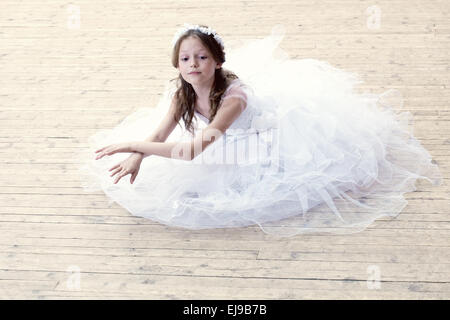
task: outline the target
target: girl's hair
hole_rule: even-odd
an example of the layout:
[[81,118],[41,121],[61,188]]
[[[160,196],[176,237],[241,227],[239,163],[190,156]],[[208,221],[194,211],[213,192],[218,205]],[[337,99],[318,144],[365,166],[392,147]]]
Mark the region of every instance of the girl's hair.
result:
[[[182,117],[186,129],[193,134],[194,131],[192,123],[194,115],[194,105],[196,98],[196,94],[191,84],[185,81],[180,73],[178,77],[170,80],[176,82],[177,89],[174,95],[176,98],[176,109],[174,119],[177,123]],[[213,35],[205,34],[198,30],[189,30],[178,39],[174,46],[172,54],[172,65],[176,68],[178,67],[180,46],[183,40],[191,36],[198,38],[209,51],[216,62],[221,63],[225,63],[225,54],[220,44],[214,39]],[[213,120],[217,112],[222,96],[231,80],[239,78],[234,73],[221,67],[215,70],[214,80],[209,97],[209,101],[211,105],[210,116],[210,121]],[[209,28],[204,25],[200,25],[200,27]]]

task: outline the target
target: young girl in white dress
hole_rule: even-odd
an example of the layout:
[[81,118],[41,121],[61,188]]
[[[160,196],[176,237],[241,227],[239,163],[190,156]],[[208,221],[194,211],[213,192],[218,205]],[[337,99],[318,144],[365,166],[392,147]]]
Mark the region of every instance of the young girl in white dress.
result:
[[174,35],[172,65],[179,70],[179,77],[169,82],[157,107],[139,109],[114,128],[98,132],[90,138],[89,157],[83,156],[80,171],[83,175],[85,192],[101,190],[111,199],[133,214],[170,226],[193,229],[259,226],[264,232],[278,236],[292,236],[297,234],[316,232],[349,233],[362,231],[376,219],[399,214],[407,204],[403,194],[416,190],[415,181],[421,177],[436,185],[443,183],[441,173],[428,152],[413,135],[409,123],[412,114],[408,112],[396,113],[394,108],[401,107],[402,99],[398,91],[390,90],[382,94],[356,93],[353,88],[360,82],[358,75],[333,67],[328,62],[311,59],[291,59],[278,46],[285,34],[281,26],[275,26],[271,35],[227,51],[226,59],[223,41],[215,31],[205,26],[186,24]]

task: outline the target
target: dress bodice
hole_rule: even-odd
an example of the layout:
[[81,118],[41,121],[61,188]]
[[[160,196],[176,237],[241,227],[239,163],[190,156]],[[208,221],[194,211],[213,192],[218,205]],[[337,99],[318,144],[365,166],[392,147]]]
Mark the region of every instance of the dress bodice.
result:
[[[264,112],[267,111],[267,105],[258,101],[254,95],[252,89],[241,81],[240,79],[234,79],[224,93],[221,100],[221,104],[227,99],[233,97],[239,98],[245,102],[245,107],[240,115],[231,125],[228,129],[227,133],[234,130],[240,131],[244,130],[248,130],[252,128],[259,129],[269,127],[273,127],[274,125],[273,121],[270,121],[270,113]],[[210,122],[208,118],[195,110],[195,114],[198,120],[198,129],[200,130],[207,126]],[[271,107],[273,116],[274,108],[274,104]]]
[[[257,113],[255,109],[251,105],[247,105],[240,115],[232,124],[229,128],[230,129],[249,129],[251,126],[252,119],[255,113]],[[203,125],[201,126],[202,128],[206,126],[210,123],[210,120],[197,111],[195,111],[195,115],[200,121]]]

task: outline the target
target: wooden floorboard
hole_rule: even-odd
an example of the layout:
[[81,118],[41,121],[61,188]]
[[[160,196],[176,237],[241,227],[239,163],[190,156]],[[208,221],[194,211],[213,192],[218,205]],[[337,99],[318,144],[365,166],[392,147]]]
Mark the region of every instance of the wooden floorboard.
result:
[[[0,299],[377,299],[450,299],[450,187],[450,90],[450,2],[443,0],[384,0],[375,2],[351,0],[299,1],[159,1],[81,0],[71,3],[48,0],[20,1],[4,0],[0,4],[1,71],[0,94]],[[80,185],[76,155],[87,146],[87,138],[98,130],[112,128],[138,108],[156,106],[166,81],[178,75],[170,63],[170,45],[174,33],[183,22],[208,24],[219,32],[227,45],[268,35],[275,24],[283,23],[287,30],[281,46],[292,58],[313,58],[327,61],[336,66],[360,74],[364,82],[358,89],[376,94],[392,88],[400,90],[404,99],[403,110],[412,113],[415,135],[430,153],[444,176],[444,185],[433,188],[428,181],[417,180],[416,191],[405,195],[409,205],[394,219],[379,219],[363,232],[347,235],[303,235],[288,239],[278,239],[263,233],[258,227],[195,231],[169,227],[132,215],[116,204],[110,204],[103,193],[85,193]],[[378,27],[368,24],[374,8],[381,14]]]

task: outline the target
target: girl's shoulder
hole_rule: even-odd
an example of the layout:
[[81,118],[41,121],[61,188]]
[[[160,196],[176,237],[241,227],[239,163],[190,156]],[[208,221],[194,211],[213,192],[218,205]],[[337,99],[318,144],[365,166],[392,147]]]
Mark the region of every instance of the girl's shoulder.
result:
[[233,88],[241,87],[242,88],[247,87],[245,83],[238,77],[234,74],[232,72],[230,76],[226,73],[225,72],[226,84],[226,91],[230,90]]
[[234,78],[236,79],[229,79],[229,81],[227,85],[227,87],[222,97],[222,100],[233,97],[241,98],[243,101],[247,102],[247,96],[245,88],[246,87],[244,83],[238,78]]
[[227,69],[223,69],[223,73],[227,87],[228,89],[230,86],[231,85],[235,85],[242,82],[240,78],[233,72]]
[[242,84],[241,83],[241,82],[239,78],[234,78],[236,79],[227,79],[227,86],[226,90],[229,90],[231,88],[236,87]]

